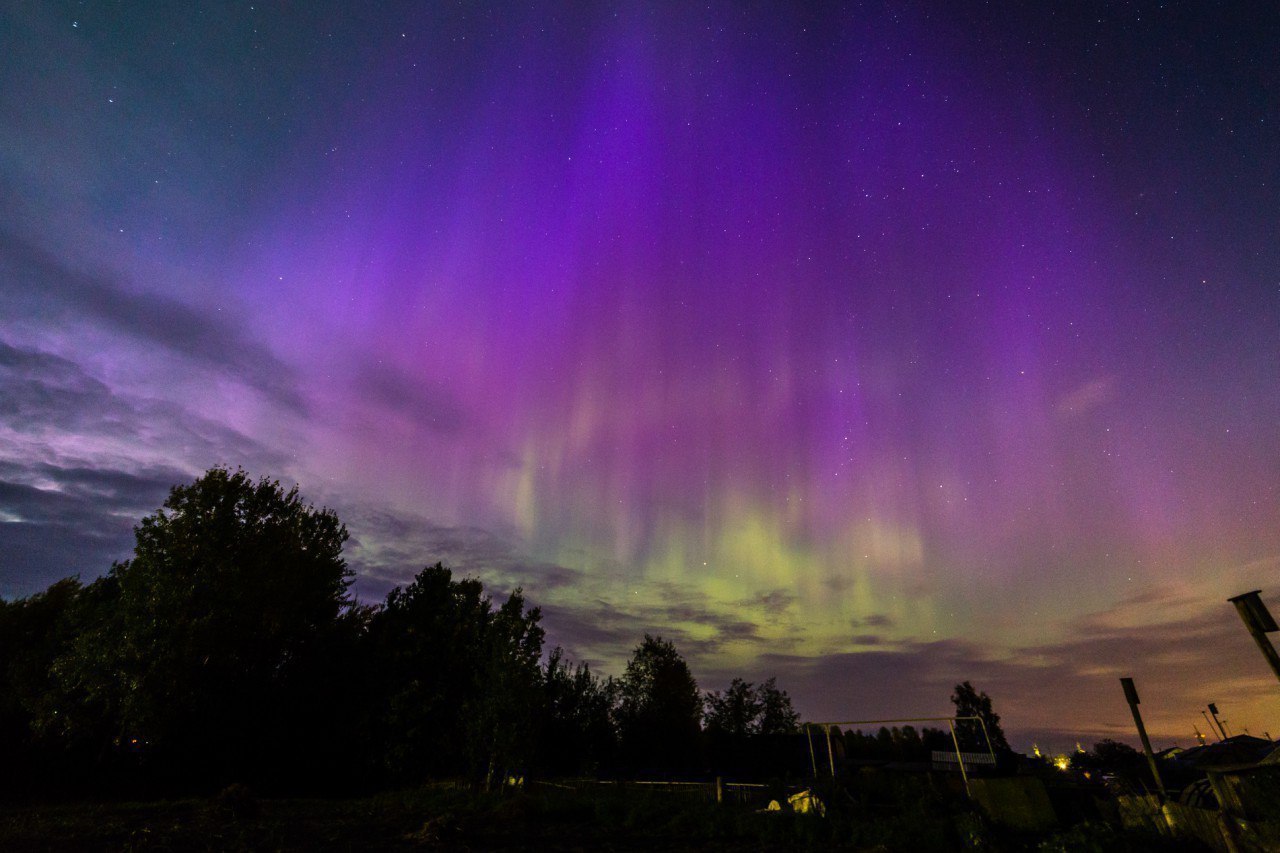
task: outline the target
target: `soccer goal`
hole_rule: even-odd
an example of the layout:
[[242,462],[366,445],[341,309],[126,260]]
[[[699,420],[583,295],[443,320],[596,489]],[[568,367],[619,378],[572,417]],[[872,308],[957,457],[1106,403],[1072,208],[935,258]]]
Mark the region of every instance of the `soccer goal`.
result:
[[[837,774],[831,735],[832,729],[852,728],[856,726],[889,725],[906,723],[947,722],[954,749],[955,760],[967,791],[969,780],[969,769],[965,764],[995,766],[996,758],[985,723],[979,716],[962,716],[956,717],[906,718],[894,719],[818,722],[804,724],[814,778],[818,777],[818,762],[814,745],[813,731],[816,727],[824,733],[831,776],[834,780]],[[955,724],[960,721],[976,721],[981,728],[987,747],[987,753],[965,753],[961,751]],[[951,752],[946,752],[944,762],[949,763]]]

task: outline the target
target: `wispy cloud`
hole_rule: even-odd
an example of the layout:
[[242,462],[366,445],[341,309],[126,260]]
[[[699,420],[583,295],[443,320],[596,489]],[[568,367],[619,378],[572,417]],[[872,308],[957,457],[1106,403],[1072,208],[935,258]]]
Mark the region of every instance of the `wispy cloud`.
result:
[[367,505],[345,505],[337,508],[352,535],[347,548],[348,562],[361,575],[357,588],[366,596],[381,596],[393,586],[410,582],[415,573],[426,565],[443,562],[458,575],[477,577],[493,590],[504,593],[521,586],[532,594],[535,600],[576,582],[580,577],[579,571],[554,563],[530,558],[502,536],[478,526],[441,524],[411,513]]
[[112,561],[127,556],[132,543],[132,524],[160,505],[170,486],[187,481],[208,466],[221,463],[255,465],[274,472],[283,469],[283,459],[249,437],[173,402],[139,396],[112,388],[71,359],[0,340],[0,518],[0,595],[28,595],[60,577],[78,573],[90,578],[108,569]]
[[5,555],[0,565],[0,595],[7,597],[28,594],[61,577],[79,575],[89,579],[105,571],[113,561],[128,556],[132,545],[132,528],[140,517],[161,505],[170,487],[186,478],[179,470],[157,469],[138,474],[108,469],[64,468],[44,463],[26,466],[9,461],[0,461],[0,553]]
[[410,420],[414,425],[445,434],[456,434],[474,425],[460,401],[442,385],[425,381],[419,377],[412,377],[395,367],[375,362],[365,362],[353,378],[353,390],[357,397],[373,403],[383,410],[395,413]]
[[299,411],[306,409],[293,371],[266,347],[251,338],[233,318],[200,311],[156,292],[143,292],[108,273],[83,271],[68,261],[15,234],[0,230],[0,278],[4,279],[3,303],[12,314],[31,315],[46,322],[56,315],[93,322],[148,346],[157,347],[239,380],[266,393],[278,403]]
[[1116,392],[1116,380],[1114,376],[1104,376],[1085,383],[1059,397],[1056,406],[1056,412],[1061,417],[1076,417],[1086,414],[1111,400]]

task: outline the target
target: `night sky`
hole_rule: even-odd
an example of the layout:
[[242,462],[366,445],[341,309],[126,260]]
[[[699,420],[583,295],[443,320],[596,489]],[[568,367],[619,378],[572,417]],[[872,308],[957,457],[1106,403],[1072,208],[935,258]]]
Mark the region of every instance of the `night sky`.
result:
[[357,593],[370,602],[436,559],[542,604],[550,641],[614,674],[646,630],[674,639],[705,689],[775,674],[809,720],[946,714],[951,686],[966,677],[993,696],[1017,748],[1133,736],[1117,677],[1134,675],[1157,746],[1190,743],[1204,703],[1216,700],[1233,731],[1280,734],[1280,691],[1225,598],[1257,587],[1280,613],[1280,19],[1274,4],[912,3],[805,7],[798,3],[499,4],[11,4],[0,10],[0,596],[27,596],[66,574],[92,579],[131,551],[133,524],[178,484],[221,462],[288,481],[347,522]]

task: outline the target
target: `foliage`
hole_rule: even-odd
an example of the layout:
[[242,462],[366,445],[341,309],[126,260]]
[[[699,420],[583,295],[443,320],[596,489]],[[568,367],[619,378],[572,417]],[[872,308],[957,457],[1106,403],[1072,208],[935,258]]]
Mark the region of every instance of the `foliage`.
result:
[[134,555],[85,588],[73,580],[59,582],[43,594],[3,606],[0,633],[15,631],[18,654],[9,661],[0,706],[24,708],[27,746],[41,751],[45,763],[60,756],[80,765],[76,778],[145,759],[155,775],[175,780],[198,779],[209,785],[234,775],[259,775],[272,767],[298,767],[284,757],[323,756],[321,730],[328,734],[343,723],[318,712],[342,707],[334,693],[342,688],[319,663],[342,662],[331,653],[351,606],[347,591],[351,576],[340,554],[347,532],[333,513],[304,504],[296,488],[286,492],[276,481],[252,481],[243,471],[214,468],[189,485],[174,487],[162,508],[136,526]]
[[1145,756],[1132,746],[1108,738],[1097,742],[1092,749],[1073,757],[1072,764],[1078,770],[1089,773],[1093,778],[1104,779],[1109,777],[1138,792],[1144,791],[1151,783],[1150,773]]
[[528,758],[541,682],[538,664],[543,638],[538,609],[526,611],[522,593],[517,589],[496,612],[478,579],[453,580],[451,571],[439,563],[424,568],[407,588],[393,588],[384,606],[371,615],[365,651],[369,674],[371,753],[380,757],[381,769],[398,781],[418,780],[430,775],[466,772],[484,785]]
[[742,739],[759,732],[763,705],[753,684],[736,677],[723,695],[718,691],[706,693],[704,703],[705,713],[704,724],[708,732]]
[[611,716],[616,694],[616,683],[610,679],[598,679],[584,662],[571,667],[565,660],[563,650],[557,646],[549,655],[543,681],[545,718],[539,740],[538,771],[560,775],[576,775],[593,772],[616,758],[616,735]]
[[65,579],[52,585],[45,591],[29,598],[12,602],[0,602],[0,706],[0,749],[30,736],[50,718],[53,686],[51,677],[52,663],[68,651],[75,637],[72,627],[72,614],[83,588],[76,579]]
[[191,484],[173,488],[162,509],[136,526],[134,557],[113,567],[109,576],[119,590],[114,605],[101,624],[115,639],[102,659],[88,645],[99,642],[91,631],[76,653],[119,683],[119,721],[122,736],[143,742],[173,766],[203,767],[215,776],[238,777],[290,739],[297,730],[289,713],[300,705],[290,693],[300,687],[297,675],[325,647],[325,641],[351,603],[346,593],[352,577],[340,552],[348,533],[333,512],[304,504],[296,487],[286,492],[276,480],[252,481],[244,471],[214,468]]
[[911,725],[883,727],[871,735],[858,730],[844,732],[843,743],[848,757],[855,758],[917,762],[929,760],[932,752],[936,750],[952,750],[953,746],[949,732],[945,730],[927,727],[919,730]]
[[81,741],[61,737],[67,732],[66,716],[54,676],[54,663],[70,651],[76,637],[76,617],[84,590],[77,580],[66,579],[29,598],[12,602],[0,601],[0,764],[7,768],[0,790],[21,784],[29,788],[34,780],[44,782],[63,769]]
[[761,708],[757,724],[757,733],[765,736],[786,735],[798,731],[799,717],[792,704],[789,694],[776,686],[776,678],[771,677],[757,687],[756,696]]
[[787,692],[777,687],[775,678],[771,678],[757,686],[736,677],[723,694],[717,691],[706,693],[704,701],[705,716],[704,724],[707,731],[737,737],[790,734],[798,729],[798,718]]
[[[998,753],[1011,753],[1010,748],[1000,723],[1000,716],[994,712],[991,698],[985,692],[979,693],[968,680],[956,685],[951,699],[956,709],[956,733],[963,748],[974,750],[985,750],[989,741],[991,748]],[[981,725],[975,721],[958,719],[964,717],[978,717],[981,721]],[[985,739],[983,730],[985,726]]]
[[618,702],[615,713],[624,758],[633,768],[688,768],[697,758],[702,701],[697,685],[686,663],[671,642],[646,634],[643,641],[636,649],[618,683]]
[[424,568],[406,588],[394,587],[383,605],[371,614],[362,657],[367,662],[364,690],[370,698],[368,716],[362,727],[370,741],[365,749],[378,765],[375,769],[402,783],[427,775],[461,772],[464,760],[456,734],[461,727],[462,709],[458,698],[475,692],[479,677],[472,663],[481,643],[482,626],[489,608],[479,581],[468,579],[453,581],[451,571],[440,564]]
[[[306,504],[296,488],[216,467],[189,484],[174,487],[164,505],[136,526],[134,555],[88,585],[68,578],[29,598],[0,603],[0,759],[9,770],[7,793],[25,792],[206,793],[240,782],[256,792],[337,793],[465,775],[476,789],[491,789],[507,778],[543,774],[739,772],[765,778],[803,771],[807,761],[790,696],[771,679],[757,685],[735,678],[726,691],[706,694],[706,732],[701,729],[704,700],[687,664],[670,641],[646,635],[618,680],[600,678],[584,663],[571,664],[558,647],[541,663],[544,638],[540,613],[518,589],[499,602],[475,578],[457,578],[441,562],[427,567],[376,605],[358,605],[348,593],[352,578],[341,553],[348,532],[333,512]],[[878,737],[911,745],[917,737],[910,728]]]
[[522,591],[518,589],[487,619],[477,657],[478,690],[463,703],[466,723],[464,729],[473,776],[482,773],[486,791],[524,768],[532,754],[531,744],[535,735],[536,712],[541,698],[541,672],[538,666],[545,634],[539,624],[540,612],[536,607],[526,613]]

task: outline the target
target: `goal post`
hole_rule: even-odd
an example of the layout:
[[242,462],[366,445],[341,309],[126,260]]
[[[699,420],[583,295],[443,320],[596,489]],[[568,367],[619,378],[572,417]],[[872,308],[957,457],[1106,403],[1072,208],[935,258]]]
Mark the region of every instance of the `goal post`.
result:
[[966,790],[968,790],[969,776],[956,731],[956,723],[962,721],[977,721],[981,729],[992,764],[996,764],[996,756],[984,721],[978,716],[961,716],[959,717],[935,717],[816,722],[808,722],[804,724],[814,778],[818,779],[818,769],[812,734],[812,727],[820,727],[824,734],[828,753],[828,760],[832,779],[837,775],[831,736],[831,729],[858,726],[898,724],[902,723],[947,722],[958,765]]

